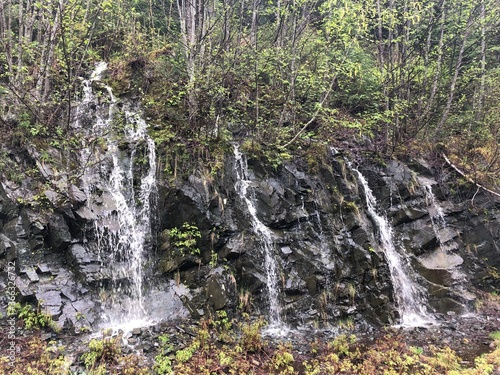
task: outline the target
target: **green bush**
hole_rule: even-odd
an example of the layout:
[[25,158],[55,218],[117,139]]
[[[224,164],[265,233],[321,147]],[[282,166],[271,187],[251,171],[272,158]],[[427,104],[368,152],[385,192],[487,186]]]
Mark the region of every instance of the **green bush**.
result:
[[201,252],[197,245],[197,239],[201,237],[201,233],[196,225],[190,224],[186,222],[179,228],[175,227],[169,230],[169,239],[175,250],[182,255],[199,255]]

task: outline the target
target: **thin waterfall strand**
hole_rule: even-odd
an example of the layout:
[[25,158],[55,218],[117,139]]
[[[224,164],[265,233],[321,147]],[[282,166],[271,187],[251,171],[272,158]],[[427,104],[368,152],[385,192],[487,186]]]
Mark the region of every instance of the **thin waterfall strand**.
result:
[[439,248],[444,251],[444,242],[441,233],[446,227],[446,223],[443,211],[441,207],[437,204],[435,196],[432,191],[432,186],[425,182],[424,187],[426,202],[432,227],[438,241]]
[[365,178],[357,169],[352,169],[357,175],[359,181],[363,187],[365,195],[368,213],[378,230],[378,235],[381,248],[388,263],[394,290],[396,301],[397,302],[402,326],[418,326],[427,325],[433,323],[433,319],[427,311],[426,304],[419,287],[410,275],[412,273],[407,255],[399,253],[396,249],[394,243],[392,229],[386,217],[379,214],[376,209],[377,203],[376,199]]
[[237,167],[236,170],[237,181],[236,186],[236,191],[246,206],[251,219],[252,228],[259,240],[264,256],[264,265],[266,276],[266,285],[269,303],[269,315],[271,326],[282,326],[281,311],[281,306],[279,300],[280,289],[279,285],[278,266],[274,254],[274,245],[272,233],[257,217],[257,210],[253,200],[249,198],[248,187],[251,184],[248,176],[248,167],[246,159],[239,150],[238,146],[234,146],[234,154]]

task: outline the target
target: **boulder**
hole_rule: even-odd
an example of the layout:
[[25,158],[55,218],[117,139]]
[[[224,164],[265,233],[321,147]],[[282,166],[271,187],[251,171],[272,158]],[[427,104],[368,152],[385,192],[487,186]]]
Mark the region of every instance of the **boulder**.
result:
[[225,289],[224,284],[219,281],[217,276],[213,276],[208,279],[206,286],[206,296],[208,300],[209,305],[215,310],[220,310],[224,308],[227,304],[227,298]]

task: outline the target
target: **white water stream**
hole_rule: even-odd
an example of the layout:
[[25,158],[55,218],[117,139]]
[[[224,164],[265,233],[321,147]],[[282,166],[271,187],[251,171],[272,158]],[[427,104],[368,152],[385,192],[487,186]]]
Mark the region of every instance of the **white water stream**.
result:
[[245,205],[250,216],[252,229],[259,241],[264,258],[264,266],[266,281],[266,286],[269,304],[269,314],[270,326],[268,330],[276,330],[276,334],[283,328],[283,324],[281,314],[281,306],[279,300],[280,289],[279,284],[278,264],[275,258],[275,247],[271,230],[262,223],[257,215],[257,209],[254,203],[254,199],[248,191],[251,182],[249,178],[248,167],[246,157],[240,152],[239,148],[235,144],[234,149],[234,155],[236,163],[236,172],[237,182],[235,187],[236,191]]
[[[103,318],[110,326],[124,328],[142,326],[148,324],[148,316],[145,306],[145,270],[152,237],[152,216],[155,212],[156,192],[156,158],[154,141],[147,134],[147,125],[140,113],[124,105],[121,114],[116,107],[117,101],[113,95],[111,88],[100,82],[101,78],[107,67],[105,63],[99,63],[89,80],[83,81],[83,96],[79,110],[86,111],[94,104],[96,108],[91,124],[90,137],[95,142],[82,150],[82,162],[85,166],[85,171],[82,177],[89,204],[98,217],[94,221],[99,257],[102,263],[101,273],[111,282],[102,289],[101,298],[104,307]],[[93,87],[93,82],[98,82],[101,90],[100,96]]]
[[424,189],[427,207],[431,221],[432,227],[438,241],[439,247],[443,250],[443,239],[441,233],[446,227],[446,221],[445,223],[444,213],[441,207],[437,204],[435,196],[432,191],[432,186],[428,183],[424,183]]
[[413,272],[409,263],[409,259],[402,249],[397,250],[394,243],[392,228],[389,223],[387,218],[377,212],[377,201],[364,176],[355,168],[351,169],[357,174],[359,182],[363,187],[365,195],[368,213],[378,231],[378,237],[380,248],[384,253],[390,272],[396,300],[400,316],[401,326],[409,327],[422,326],[428,325],[434,323],[434,319],[427,310],[426,305],[426,301],[420,288],[413,278]]
[[447,226],[443,209],[438,203],[432,189],[432,185],[430,181],[424,178],[420,178],[420,182],[424,189],[427,208],[431,222],[431,224],[439,246],[437,250],[429,254],[419,257],[420,262],[427,268],[432,269],[444,269],[453,270],[452,274],[455,279],[461,279],[465,277],[456,267],[460,266],[463,262],[463,258],[457,254],[452,253],[452,250],[456,248],[456,244],[452,240],[456,233],[453,229]]

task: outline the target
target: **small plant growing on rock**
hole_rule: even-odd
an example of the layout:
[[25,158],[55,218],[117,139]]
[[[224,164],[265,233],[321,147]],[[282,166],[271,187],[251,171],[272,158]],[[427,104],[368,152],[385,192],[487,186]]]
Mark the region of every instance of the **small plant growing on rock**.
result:
[[238,307],[242,312],[247,314],[251,312],[252,308],[252,296],[250,291],[246,290],[241,290],[238,297],[239,297],[239,302]]
[[347,330],[352,330],[356,327],[352,318],[348,317],[348,318],[338,321],[338,326],[340,329]]
[[355,215],[359,215],[360,213],[359,207],[357,206],[355,202],[351,201],[348,201],[344,203],[345,208],[349,211],[353,212]]
[[355,299],[356,291],[354,284],[350,283],[348,284],[347,285],[347,292],[351,299],[351,303],[354,304]]
[[179,228],[175,227],[169,230],[169,239],[175,250],[181,255],[199,255],[201,252],[197,245],[197,239],[201,237],[201,233],[196,225],[190,224],[186,222]]
[[16,303],[8,306],[7,311],[7,315],[10,317],[15,316],[19,319],[23,321],[24,328],[28,330],[43,328],[50,328],[56,331],[60,329],[52,319],[50,315],[42,311],[40,302],[35,310],[30,304],[21,305],[20,303]]

